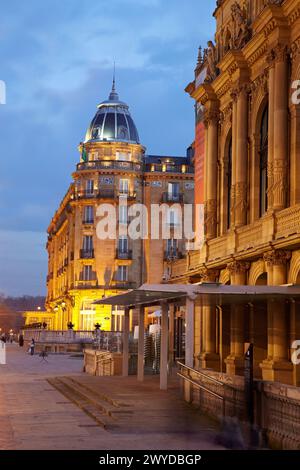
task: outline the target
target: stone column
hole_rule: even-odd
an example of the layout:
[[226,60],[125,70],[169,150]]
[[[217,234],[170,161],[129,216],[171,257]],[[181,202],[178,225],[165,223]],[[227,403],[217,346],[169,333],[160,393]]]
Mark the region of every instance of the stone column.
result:
[[169,358],[169,363],[171,367],[173,366],[174,362],[174,329],[175,309],[175,305],[170,303],[169,308],[169,354],[168,352]]
[[237,93],[235,89],[231,94],[231,97],[233,101],[232,110],[232,181],[231,194],[230,209],[231,227],[235,227],[235,208],[236,176],[236,172],[237,150]]
[[124,318],[123,339],[123,346],[122,367],[122,373],[123,377],[127,377],[129,372],[129,315],[130,309],[126,307],[124,314]]
[[136,310],[138,310],[138,324],[139,328],[138,345],[138,368],[137,375],[138,381],[143,381],[144,379],[144,333],[145,335],[144,326],[144,307],[140,307]]
[[185,344],[185,362],[186,366],[193,368],[194,366],[194,320],[195,302],[193,298],[187,297],[186,302],[186,327]]
[[248,154],[248,95],[246,86],[241,86],[238,91],[237,104],[237,120],[236,124],[237,128],[236,137],[236,151],[235,174],[235,226],[238,227],[246,224],[247,220],[247,176]]
[[[226,367],[226,372],[230,375],[243,375],[244,367],[244,354],[245,332],[244,304],[238,304],[234,305],[231,305],[231,320],[230,333],[231,337],[230,346],[230,355],[225,359]],[[236,261],[229,264],[227,267],[231,274],[231,285],[247,285],[247,272],[250,267],[248,263]]]
[[270,65],[269,70],[269,111],[268,134],[268,166],[267,170],[268,174],[268,185],[267,196],[268,210],[273,210],[273,168],[274,146],[274,115],[275,83],[275,66],[272,53],[267,57],[267,61]]
[[[203,350],[200,356],[200,363],[202,368],[206,368],[213,369],[219,371],[220,369],[220,356],[217,352],[217,339],[216,310],[216,306],[202,306],[202,315],[203,321],[202,325],[203,329]],[[204,269],[200,274],[202,281],[211,282],[215,282],[216,278],[218,274],[216,271],[208,270]]]
[[[285,301],[268,301],[268,358],[262,362],[260,366],[262,369],[263,380],[270,381],[276,381],[288,384],[293,384],[293,367],[288,358],[289,348],[288,342],[289,336],[288,321]],[[281,285],[286,283],[287,277],[287,263],[291,256],[289,252],[281,250],[269,252],[265,256],[265,261],[269,269],[273,271],[272,279],[273,285]]]
[[206,177],[206,190],[205,213],[205,217],[206,239],[209,240],[216,237],[217,233],[217,179],[218,171],[217,167],[218,155],[218,127],[219,113],[215,110],[211,110],[206,113],[205,120],[207,131],[207,146],[205,167]]
[[274,148],[273,171],[273,210],[280,210],[286,208],[286,200],[287,196],[286,191],[287,186],[286,182],[288,162],[288,92],[289,88],[288,77],[288,69],[287,50],[286,46],[278,45],[274,51],[275,58],[274,111]]
[[167,390],[168,386],[168,303],[162,303],[161,308],[161,329],[160,362],[160,390]]

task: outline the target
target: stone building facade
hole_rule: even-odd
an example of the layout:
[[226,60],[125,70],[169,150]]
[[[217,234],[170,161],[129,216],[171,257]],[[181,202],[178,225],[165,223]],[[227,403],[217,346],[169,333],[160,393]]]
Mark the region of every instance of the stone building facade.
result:
[[[186,245],[184,239],[175,240],[174,233],[177,224],[176,211],[186,203],[193,204],[194,194],[193,165],[191,148],[186,157],[174,157],[148,156],[140,142],[137,130],[130,114],[128,106],[120,100],[114,85],[108,100],[100,104],[86,135],[85,141],[79,145],[81,160],[73,174],[73,181],[60,205],[49,226],[47,247],[49,258],[47,284],[48,291],[46,303],[47,311],[56,313],[54,329],[65,330],[70,321],[76,330],[93,330],[96,323],[101,325],[102,330],[113,331],[121,331],[123,326],[123,309],[94,305],[94,301],[137,287],[146,282],[161,282],[170,260],[186,256]],[[144,204],[148,211],[148,224],[151,225],[151,204],[163,204],[169,212],[167,223],[169,228],[169,239],[140,239],[134,240],[126,233],[133,216],[132,211],[138,204]],[[105,204],[110,209],[115,209],[116,225],[112,224],[109,237],[104,239],[98,235],[99,223],[105,211]],[[99,214],[101,206],[104,212]],[[133,314],[131,324],[135,321]]]
[[[215,43],[209,41],[207,50],[200,51],[194,79],[186,89],[197,105],[197,123],[202,122],[203,132],[204,148],[203,154],[195,155],[195,167],[199,157],[204,159],[205,242],[200,251],[190,252],[186,259],[173,263],[171,271],[171,283],[216,282],[239,285],[273,285],[300,284],[300,107],[295,97],[296,80],[300,80],[300,0],[240,0],[219,0],[214,15],[216,22]],[[291,363],[292,342],[300,339],[300,318],[299,305],[295,302],[284,303],[262,302],[259,307],[235,305],[219,311],[211,307],[205,307],[195,315],[195,362],[198,367],[215,369],[233,375],[242,375],[244,363],[244,342],[254,342],[255,377],[300,386],[300,369]]]

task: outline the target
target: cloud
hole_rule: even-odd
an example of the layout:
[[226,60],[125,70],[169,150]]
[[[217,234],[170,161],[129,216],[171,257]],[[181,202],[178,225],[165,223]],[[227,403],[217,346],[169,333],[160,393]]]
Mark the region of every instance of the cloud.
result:
[[[0,36],[1,43],[0,54],[1,67],[0,78],[7,84],[7,104],[0,107],[0,150],[0,230],[18,232],[28,240],[28,268],[24,260],[17,263],[12,246],[5,256],[10,270],[9,259],[13,259],[14,266],[28,288],[31,284],[29,272],[36,276],[36,264],[47,262],[29,257],[35,242],[45,231],[67,188],[79,157],[77,146],[82,139],[100,101],[106,99],[111,86],[113,60],[117,62],[117,87],[121,98],[129,104],[143,143],[150,153],[183,155],[194,136],[194,115],[193,102],[184,92],[185,85],[192,79],[197,55],[197,48],[213,36],[214,20],[210,17],[215,7],[215,0],[183,2],[179,0],[100,0],[93,2],[86,0],[51,0],[23,2],[11,0],[2,4]],[[0,278],[13,285],[13,271],[3,276],[1,263]]]

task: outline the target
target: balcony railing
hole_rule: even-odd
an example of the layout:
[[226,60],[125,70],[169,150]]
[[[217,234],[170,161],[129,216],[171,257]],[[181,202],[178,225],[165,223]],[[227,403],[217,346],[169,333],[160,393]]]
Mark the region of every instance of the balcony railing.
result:
[[80,252],[80,258],[83,259],[93,259],[94,257],[94,249],[87,250],[85,249],[81,249]]
[[116,252],[116,259],[123,260],[131,260],[132,258],[132,250],[128,250],[124,251],[124,250],[117,249]]
[[126,280],[120,280],[116,278],[111,283],[111,287],[113,287],[116,289],[124,289],[128,290],[136,288],[136,284],[137,283]]
[[120,191],[120,189],[117,193],[117,196],[120,198],[128,198],[126,199],[130,200],[136,199],[136,192],[132,191]]
[[94,219],[83,219],[82,224],[85,225],[93,225],[94,223]]
[[184,199],[184,197],[183,193],[173,194],[166,192],[162,194],[162,202],[167,203],[182,203]]
[[167,250],[164,254],[164,260],[166,261],[170,261],[177,260],[185,258],[184,257],[183,253],[178,250]]
[[88,170],[121,170],[125,170],[139,172],[142,170],[142,164],[134,162],[126,162],[111,160],[104,160],[100,161],[94,161],[77,164],[77,171]]

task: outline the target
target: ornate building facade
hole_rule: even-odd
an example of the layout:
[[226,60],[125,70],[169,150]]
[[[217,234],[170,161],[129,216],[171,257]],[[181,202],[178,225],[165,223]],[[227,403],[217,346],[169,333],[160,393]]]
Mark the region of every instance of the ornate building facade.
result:
[[[48,291],[46,303],[47,311],[55,313],[54,329],[65,330],[71,321],[76,330],[93,330],[96,323],[101,325],[102,330],[122,331],[123,310],[117,308],[113,310],[109,307],[96,306],[93,301],[139,286],[145,282],[161,282],[169,260],[184,257],[186,249],[185,240],[173,237],[176,226],[176,207],[181,207],[185,203],[193,203],[194,193],[193,163],[191,149],[186,157],[145,156],[145,148],[141,145],[136,127],[126,104],[119,99],[114,83],[108,100],[100,104],[87,132],[85,140],[79,147],[81,158],[73,175],[73,181],[60,205],[49,226],[47,248],[49,258],[47,284]],[[148,211],[148,221],[150,226],[151,204],[164,204],[173,216],[168,221],[170,237],[166,239],[141,239],[133,240],[127,233],[128,226],[132,220],[131,209],[138,204],[144,204]],[[116,225],[111,226],[110,236],[106,239],[99,237],[100,207],[109,210],[115,207]]]
[[[296,80],[300,80],[300,0],[240,0],[219,0],[214,14],[216,21],[215,45],[211,40],[206,51],[200,50],[194,81],[185,89],[195,101],[197,108],[197,124],[195,148],[196,187],[197,201],[205,204],[205,242],[200,251],[190,253],[186,259],[173,263],[171,270],[172,283],[220,282],[224,284],[247,285],[273,285],[300,284],[300,108],[293,94]],[[257,378],[279,381],[300,386],[300,369],[291,363],[292,342],[300,339],[300,313],[295,302],[283,303],[262,301],[259,307],[237,305],[219,310],[207,306],[195,315],[196,331],[194,356],[196,365],[203,368],[211,368],[233,375],[242,375],[244,364],[244,343],[253,342],[255,374]]]

